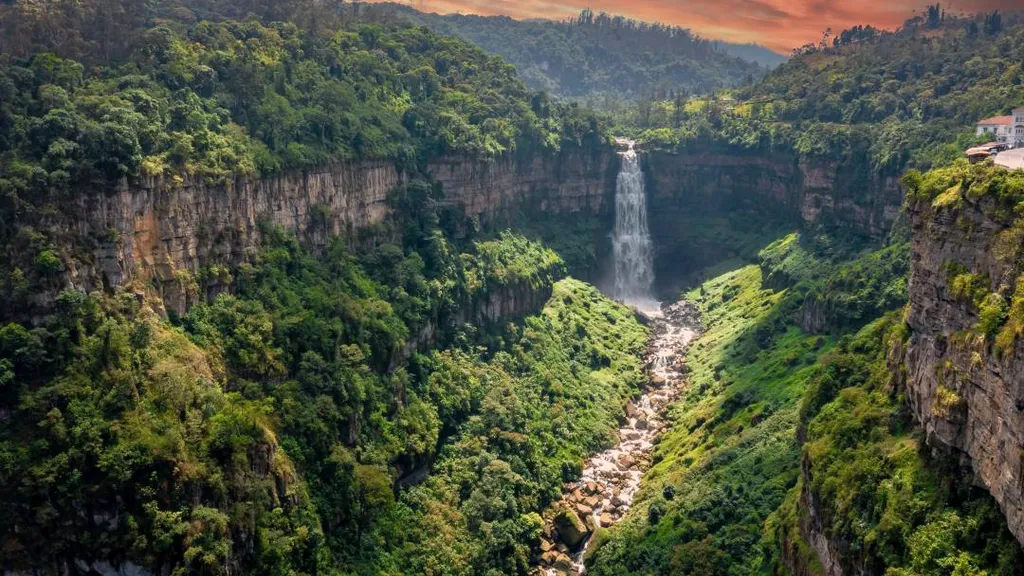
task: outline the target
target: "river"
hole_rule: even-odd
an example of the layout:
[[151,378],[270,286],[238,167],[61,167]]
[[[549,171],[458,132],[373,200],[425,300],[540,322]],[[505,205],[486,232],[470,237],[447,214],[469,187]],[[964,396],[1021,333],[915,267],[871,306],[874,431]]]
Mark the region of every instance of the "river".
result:
[[579,480],[566,486],[561,500],[553,506],[547,515],[541,546],[540,567],[549,576],[578,575],[585,573],[584,558],[591,542],[591,536],[596,527],[610,527],[622,519],[632,506],[644,472],[649,467],[656,437],[666,427],[666,415],[669,405],[678,398],[685,384],[684,352],[699,332],[699,312],[688,302],[681,301],[662,307],[660,313],[651,318],[652,336],[646,357],[649,384],[640,397],[626,406],[626,421],[617,434],[619,441],[614,447],[592,456],[585,463]]

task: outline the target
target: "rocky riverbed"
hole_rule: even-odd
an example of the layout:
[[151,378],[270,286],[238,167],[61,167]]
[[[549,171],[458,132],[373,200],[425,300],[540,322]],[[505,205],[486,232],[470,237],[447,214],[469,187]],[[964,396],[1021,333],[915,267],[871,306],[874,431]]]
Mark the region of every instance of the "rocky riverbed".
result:
[[650,466],[655,439],[666,425],[665,415],[669,405],[678,397],[686,380],[684,354],[686,349],[699,332],[699,312],[685,300],[664,307],[651,319],[652,339],[646,356],[649,385],[642,395],[625,406],[625,423],[618,431],[619,441],[616,446],[593,456],[585,462],[580,479],[565,486],[562,499],[550,508],[545,517],[545,526],[540,545],[539,572],[552,576],[580,575],[585,572],[584,559],[592,535],[598,527],[607,528],[621,520],[631,507],[645,470]]

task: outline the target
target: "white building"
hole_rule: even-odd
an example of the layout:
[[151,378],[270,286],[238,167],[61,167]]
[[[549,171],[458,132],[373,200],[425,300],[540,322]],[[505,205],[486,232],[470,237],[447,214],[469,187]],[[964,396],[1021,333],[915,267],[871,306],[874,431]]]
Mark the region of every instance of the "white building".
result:
[[[1015,116],[997,116],[980,121],[977,125],[977,135],[990,135],[991,140],[1000,143],[1014,143],[1014,132],[1013,128]],[[1014,110],[1024,117],[1024,108]]]
[[1011,117],[1012,121],[1012,139],[1009,141],[1017,148],[1024,147],[1024,106],[1013,109]]

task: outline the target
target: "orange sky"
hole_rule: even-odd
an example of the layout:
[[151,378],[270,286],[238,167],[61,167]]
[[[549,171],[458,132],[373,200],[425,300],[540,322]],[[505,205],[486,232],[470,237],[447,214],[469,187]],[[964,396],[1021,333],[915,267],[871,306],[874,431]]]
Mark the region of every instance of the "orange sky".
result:
[[[927,0],[592,0],[399,0],[400,2],[425,11],[445,13],[455,12],[488,15],[502,14],[518,18],[541,18],[560,19],[576,14],[584,7],[649,21],[658,21],[690,28],[706,37],[737,42],[756,42],[787,54],[793,48],[819,39],[824,29],[830,27],[837,31],[858,24],[870,24],[877,27],[894,28],[929,4]],[[973,12],[999,9],[1005,11],[1024,8],[1024,0],[960,0],[941,3],[951,12]]]

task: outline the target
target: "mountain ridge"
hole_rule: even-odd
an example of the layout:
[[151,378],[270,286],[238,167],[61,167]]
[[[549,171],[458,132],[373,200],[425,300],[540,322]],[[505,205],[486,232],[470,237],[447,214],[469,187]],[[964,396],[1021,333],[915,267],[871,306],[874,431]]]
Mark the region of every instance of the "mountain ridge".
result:
[[658,92],[704,93],[745,84],[763,76],[766,70],[785,61],[786,57],[754,44],[736,44],[705,38],[686,28],[646,22],[585,10],[576,18],[560,21],[539,19],[517,20],[507,16],[491,16],[428,13],[400,3],[353,3],[345,9],[360,18],[400,20],[426,26],[439,33],[457,36],[502,57],[516,66],[525,82],[532,88],[567,97],[580,98],[608,95],[631,99]]

